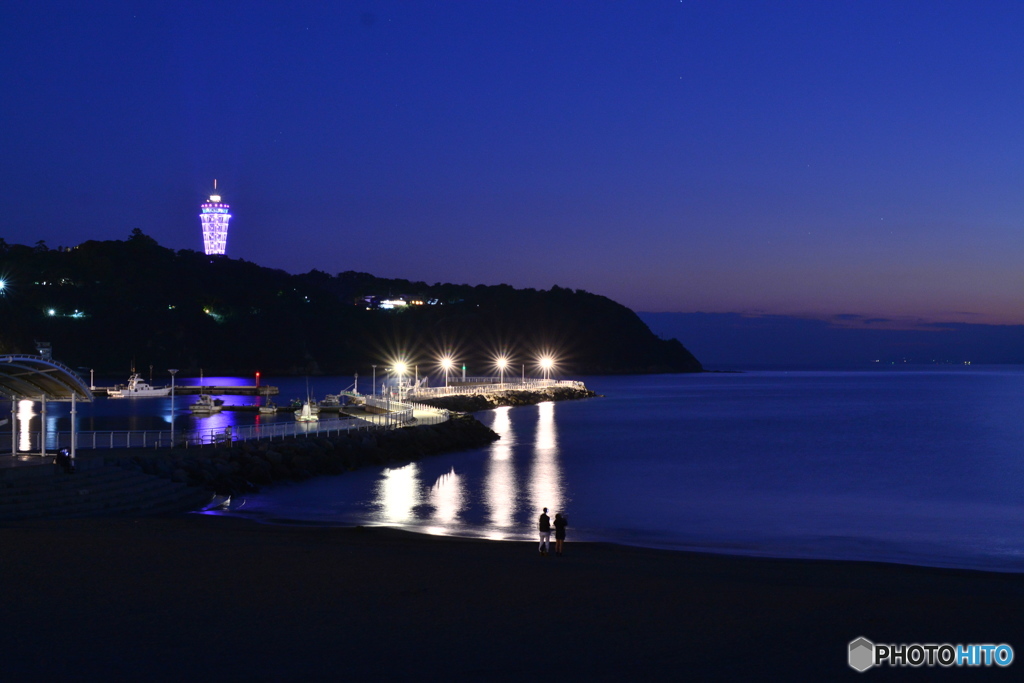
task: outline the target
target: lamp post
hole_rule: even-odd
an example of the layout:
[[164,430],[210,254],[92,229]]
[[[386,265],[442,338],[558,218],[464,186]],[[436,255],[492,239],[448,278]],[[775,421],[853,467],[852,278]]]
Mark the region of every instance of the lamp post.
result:
[[373,372],[372,382],[371,386],[372,394],[376,395],[375,375],[376,373],[377,364],[372,364]]
[[403,362],[399,362],[393,367],[394,371],[398,378],[398,393],[399,401],[404,400],[403,391],[403,378],[408,366]]
[[543,371],[543,377],[545,381],[550,380],[550,371],[554,363],[553,359],[549,356],[545,356],[540,359],[540,365]]
[[167,369],[172,378],[171,391],[171,419],[170,436],[171,446],[173,449],[174,443],[174,433],[175,411],[175,376],[179,369]]
[[500,375],[500,382],[503,388],[504,382],[504,378],[505,370],[508,364],[508,360],[505,356],[501,356],[496,360],[496,364],[498,367]]
[[449,374],[451,370],[454,366],[454,360],[449,356],[444,356],[441,360],[441,365],[444,371],[445,377],[445,388],[449,387]]

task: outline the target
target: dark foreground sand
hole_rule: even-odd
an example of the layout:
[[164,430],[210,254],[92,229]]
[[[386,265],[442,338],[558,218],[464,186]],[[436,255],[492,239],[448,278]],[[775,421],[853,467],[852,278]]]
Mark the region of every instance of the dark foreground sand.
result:
[[[11,523],[0,527],[2,609],[0,613],[0,677],[6,681],[101,680],[109,681],[508,680],[869,680],[898,678],[1018,681],[1024,671],[1023,576],[878,564],[753,559],[659,551],[598,544],[568,544],[566,557],[539,557],[534,545],[426,537],[393,530],[272,527],[231,518],[192,515],[157,519],[94,519]],[[862,635],[876,642],[1010,643],[1019,658],[1007,669],[873,669],[860,675],[846,665],[846,643]]]

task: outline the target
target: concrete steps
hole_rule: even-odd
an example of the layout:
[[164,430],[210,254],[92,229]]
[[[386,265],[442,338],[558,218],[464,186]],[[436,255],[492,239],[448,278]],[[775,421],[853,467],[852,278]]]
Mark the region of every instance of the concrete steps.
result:
[[198,509],[210,501],[212,494],[183,484],[113,465],[91,468],[71,474],[56,471],[53,467],[44,465],[46,476],[37,472],[32,476],[6,482],[0,488],[0,521],[32,519],[125,515],[142,516],[179,513]]

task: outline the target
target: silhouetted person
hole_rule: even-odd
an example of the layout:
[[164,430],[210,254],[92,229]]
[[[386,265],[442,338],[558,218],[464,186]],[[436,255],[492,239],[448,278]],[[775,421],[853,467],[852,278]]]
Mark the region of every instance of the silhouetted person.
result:
[[547,555],[549,550],[550,536],[550,519],[547,514],[548,510],[545,506],[539,518],[539,523],[538,525],[540,537],[539,552],[543,555]]
[[556,545],[556,554],[561,556],[563,552],[567,523],[567,518],[560,513],[556,513],[554,522]]
[[55,464],[66,473],[72,473],[74,470],[74,463],[70,456],[68,449],[61,449],[55,457]]

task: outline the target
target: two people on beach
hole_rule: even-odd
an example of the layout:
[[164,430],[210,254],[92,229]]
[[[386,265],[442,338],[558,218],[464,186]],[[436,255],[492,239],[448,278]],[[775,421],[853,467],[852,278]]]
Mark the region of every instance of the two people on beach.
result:
[[[543,507],[543,511],[539,518],[538,527],[540,535],[539,553],[546,556],[549,552],[550,538],[550,533],[552,524],[548,514],[548,509]],[[567,518],[560,513],[556,513],[554,522],[556,542],[556,554],[560,556],[563,552],[567,523]]]

